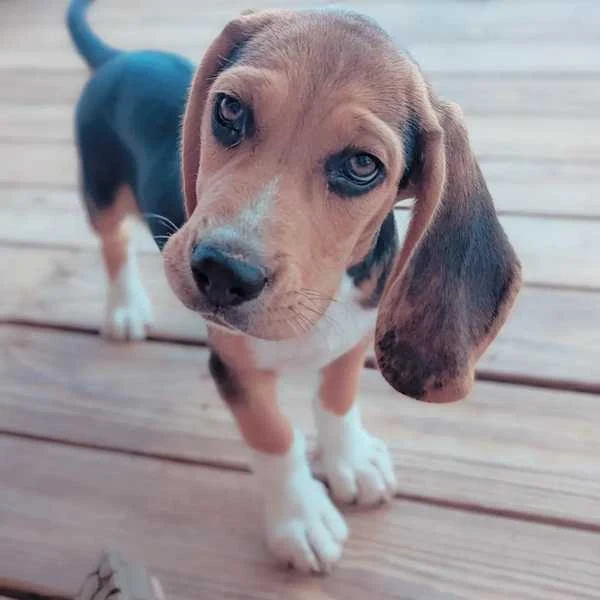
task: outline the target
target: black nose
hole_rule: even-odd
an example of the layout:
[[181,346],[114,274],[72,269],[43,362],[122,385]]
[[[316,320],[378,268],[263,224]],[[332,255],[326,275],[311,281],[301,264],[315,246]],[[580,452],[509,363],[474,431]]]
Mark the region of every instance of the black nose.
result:
[[191,267],[194,279],[201,293],[215,306],[226,307],[237,305],[255,298],[260,295],[266,283],[265,273],[261,267],[237,259],[213,246],[206,244],[199,244],[193,251],[191,259]]

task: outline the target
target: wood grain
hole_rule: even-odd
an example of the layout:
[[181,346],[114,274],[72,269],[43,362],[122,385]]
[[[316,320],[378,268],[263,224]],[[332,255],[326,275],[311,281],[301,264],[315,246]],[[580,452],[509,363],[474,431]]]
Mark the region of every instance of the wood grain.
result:
[[[95,333],[102,319],[105,295],[103,270],[76,196],[78,166],[72,142],[73,105],[88,74],[72,47],[63,23],[66,2],[20,1],[0,4],[0,318],[37,326],[0,324],[0,589],[72,596],[103,548],[115,546],[129,558],[141,561],[164,582],[168,600],[199,600],[206,598],[320,600],[491,598],[539,599],[600,598],[600,444],[596,425],[600,418],[600,296],[582,289],[599,289],[600,161],[598,1],[589,0],[508,3],[465,0],[349,0],[348,5],[376,17],[416,57],[441,94],[462,104],[476,150],[505,225],[523,259],[528,283],[509,322],[479,364],[483,377],[548,386],[594,390],[594,395],[478,381],[470,400],[450,406],[427,406],[396,395],[373,369],[364,370],[360,394],[367,425],[390,443],[402,493],[388,510],[348,513],[353,535],[340,568],[329,578],[300,578],[274,567],[262,544],[257,496],[238,434],[207,374],[204,324],[169,293],[155,249],[147,237],[141,237],[143,278],[155,303],[154,343],[114,346],[93,335],[59,330],[66,327]],[[210,5],[196,0],[144,1],[100,0],[90,12],[91,25],[109,42],[124,48],[158,47],[182,52],[197,61],[220,27],[249,4],[242,0]],[[295,422],[310,433],[310,378],[298,374],[282,384],[282,403]],[[258,0],[253,7],[298,5],[299,0]]]
[[[0,296],[0,315],[5,319],[50,324],[54,326],[83,328],[92,331],[98,331],[102,322],[106,297],[106,283],[103,264],[99,252],[76,249],[67,250],[0,247],[3,259],[0,263],[0,274],[4,285],[12,293]],[[203,320],[183,306],[170,290],[165,278],[160,258],[157,254],[140,255],[139,261],[143,280],[154,306],[155,319],[151,332],[160,338],[203,342],[206,338],[206,328]]]
[[[479,363],[479,368],[494,376],[530,378],[539,384],[557,382],[567,389],[582,382],[590,389],[600,389],[600,330],[592,324],[600,322],[600,304],[597,294],[588,292],[524,288],[509,321]],[[0,319],[98,331],[104,314],[105,282],[99,253],[81,250],[0,247],[3,259],[0,263],[0,276],[9,294],[0,294]],[[154,305],[155,321],[151,329],[152,336],[158,339],[203,342],[207,337],[203,321],[182,306],[167,286],[158,255],[141,255],[140,260],[142,278]]]
[[[430,406],[402,397],[390,389],[376,371],[365,370],[359,395],[368,427],[390,443],[403,495],[541,519],[554,519],[600,530],[600,441],[593,426],[600,418],[598,396],[531,389],[512,385],[478,383],[469,400],[445,407]],[[207,370],[208,352],[204,349],[153,343],[115,346],[87,335],[2,326],[0,330],[0,422],[5,432],[231,468],[246,468],[246,453],[230,414],[217,395]],[[308,431],[313,431],[310,407],[314,374],[289,376],[281,386],[281,403],[295,424]]]
[[[575,41],[562,43],[560,52],[556,52],[556,44],[549,41],[534,43],[505,41],[485,43],[473,42],[432,42],[409,42],[405,46],[423,67],[425,72],[433,76],[438,73],[468,73],[479,74],[492,72],[500,76],[511,74],[523,75],[540,73],[544,76],[557,73],[566,77],[571,73],[581,76],[597,76],[600,72],[600,43]],[[47,62],[48,70],[70,70],[83,72],[84,68],[80,59],[72,49],[65,48],[41,53],[33,48],[0,53],[0,70],[29,69],[38,67],[42,56]],[[209,28],[197,41],[184,40],[163,49],[180,54],[195,62],[199,62],[212,38],[220,29]]]
[[[596,257],[600,255],[600,221],[588,219],[538,218],[509,214],[499,217],[523,264],[523,276],[526,283],[563,286],[582,287],[600,290],[600,272]],[[97,238],[90,230],[80,202],[74,196],[72,206],[67,205],[65,200],[57,193],[40,196],[35,194],[24,196],[20,193],[13,195],[8,191],[5,196],[7,201],[0,203],[0,244],[11,244],[41,246],[57,246],[71,248],[98,248]],[[143,226],[135,228],[135,240],[139,250],[153,254],[157,252],[155,244]],[[408,224],[409,215],[408,211],[397,211],[396,215],[399,233],[402,237]]]
[[572,162],[542,162],[481,160],[481,166],[498,211],[502,214],[522,214],[573,217],[592,219],[600,219],[600,197],[597,191],[600,187],[600,172],[595,165]]
[[10,463],[0,460],[0,477],[5,484],[0,490],[0,548],[2,577],[73,595],[85,571],[107,543],[142,563],[160,579],[168,599],[222,598],[362,599],[367,594],[382,600],[405,598],[490,598],[555,599],[596,597],[600,576],[600,539],[597,535],[473,514],[398,500],[388,509],[348,514],[352,535],[341,564],[329,578],[301,578],[275,567],[262,546],[258,501],[250,476],[20,440],[0,439],[0,454],[11,457]]
[[[508,3],[474,3],[468,0],[446,0],[442,11],[439,0],[413,0],[366,2],[362,0],[347,0],[344,5],[377,19],[395,34],[400,41],[415,40],[472,41],[487,42],[491,40],[516,41],[563,41],[597,40],[597,30],[595,25],[600,17],[598,6],[593,0],[573,0],[567,4],[558,0],[532,1],[520,4]],[[146,0],[143,12],[136,3],[111,0],[106,0],[94,6],[91,17],[94,26],[117,45],[155,39],[163,44],[178,42],[182,38],[193,39],[197,34],[197,25],[218,23],[237,14],[247,6],[246,0],[229,0],[226,4],[213,6],[210,11],[192,0],[178,0],[170,2],[168,13],[160,2]],[[63,16],[64,6],[59,3],[41,8],[38,3],[20,1],[19,5],[6,6],[5,17],[8,23],[27,24],[31,37],[19,35],[8,27],[3,41],[8,48],[30,47],[37,44],[41,49],[63,42],[50,32],[56,29],[56,19]],[[325,1],[301,2],[297,0],[255,0],[253,6],[258,9],[273,6],[286,7],[331,4]]]
[[[600,187],[600,172],[594,164],[560,163],[502,160],[482,160],[482,168],[499,214],[518,214],[567,217],[571,218],[600,219],[600,197],[597,192]],[[61,187],[52,187],[39,181],[40,172],[11,184],[0,182],[0,211],[61,210],[79,211],[81,205],[75,180],[65,180]],[[23,225],[22,220],[19,227],[14,228],[4,227],[17,235]],[[0,220],[0,226],[12,217],[6,213]],[[72,163],[72,171],[76,172],[76,163]],[[71,160],[76,161],[74,152]]]
[[[488,74],[456,74],[436,73],[432,78],[433,86],[441,96],[455,101],[461,106],[467,117],[489,115],[544,117],[558,115],[562,117],[595,117],[600,99],[600,82],[594,78],[572,75],[564,77],[553,75],[531,77],[527,75],[507,75],[500,77]],[[42,100],[45,105],[74,105],[87,78],[86,70],[48,70],[36,67],[28,69],[5,69],[0,71],[0,104],[7,105],[39,104]],[[154,34],[163,30],[161,25],[148,32],[148,37],[158,47]],[[540,97],[544,97],[544,102],[540,102]],[[49,30],[54,36],[55,30]]]
[[[562,163],[527,161],[499,160],[484,157],[480,162],[498,209],[501,213],[513,213],[592,218],[598,219],[600,215],[600,199],[597,193],[600,185],[599,172],[595,164]],[[46,196],[65,190],[71,192],[77,188],[77,158],[75,148],[68,144],[55,145],[55,143],[6,141],[0,141],[0,210],[7,210],[9,204],[15,205],[10,199],[16,189],[22,189],[26,195],[24,202],[29,203],[42,194]],[[18,236],[19,228],[9,228]],[[0,221],[0,227],[6,222],[7,216]],[[78,201],[73,207],[79,206]]]
[[[467,117],[467,125],[474,150],[479,157],[490,159],[507,158],[514,160],[566,160],[592,162],[600,162],[600,119],[553,115],[545,117],[526,115],[484,115],[474,114]],[[1,139],[30,143],[34,146],[46,143],[48,154],[67,151],[61,145],[73,142],[73,109],[72,105],[42,104],[5,104],[0,112],[0,125]]]
[[34,185],[43,184],[50,187],[55,186],[65,186],[76,187],[78,180],[78,173],[76,149],[71,143],[57,144],[49,144],[37,141],[2,140],[0,137],[0,183]]
[[[409,49],[427,72],[485,72],[598,73],[600,62],[594,27],[597,17],[597,6],[589,2],[564,7],[555,1],[541,10],[538,3],[521,10],[534,16],[529,20],[514,9],[506,14],[500,8],[489,10],[487,4],[475,11],[469,2],[454,3],[453,9],[439,10],[439,2],[405,3],[399,11],[397,5],[385,4],[371,5],[363,1],[350,4],[378,18],[398,42]],[[227,20],[247,6],[240,2],[228,3],[227,8],[208,13],[202,5],[187,1],[169,8],[170,20],[196,25],[195,35],[169,33],[164,7],[159,4],[145,5],[143,19],[154,19],[164,27],[161,42],[165,48],[198,59],[206,47],[207,43]],[[81,69],[80,61],[68,44],[65,29],[57,31],[58,35],[44,36],[34,30],[31,35],[31,43],[21,48],[10,35],[7,45],[11,52],[0,52],[0,68],[29,68],[38,66],[41,57],[45,58],[49,69],[66,68]],[[139,48],[141,43],[132,40],[132,34],[142,18],[132,5],[107,2],[95,9],[92,21],[99,33],[115,44],[127,48]],[[20,39],[28,37],[22,31],[23,20],[30,26],[38,22],[51,22],[54,29],[56,20],[63,17],[63,5],[39,11],[39,4],[26,3],[17,9],[7,10],[3,17],[7,24],[13,24],[12,31],[21,30]],[[269,2],[263,0],[254,7],[285,6],[292,7],[304,4],[297,1]],[[117,31],[112,38],[110,32],[116,25],[121,25],[122,39]],[[556,38],[562,39],[560,52],[556,51]],[[41,48],[36,48],[36,39],[41,39]],[[44,47],[44,37],[52,47]],[[414,30],[423,32],[415,37]],[[108,16],[108,22],[103,21],[103,15]],[[502,35],[508,31],[517,35]],[[153,40],[148,35],[146,45]],[[327,2],[313,2],[314,6]],[[536,24],[541,18],[540,29]],[[464,34],[475,31],[475,35]]]

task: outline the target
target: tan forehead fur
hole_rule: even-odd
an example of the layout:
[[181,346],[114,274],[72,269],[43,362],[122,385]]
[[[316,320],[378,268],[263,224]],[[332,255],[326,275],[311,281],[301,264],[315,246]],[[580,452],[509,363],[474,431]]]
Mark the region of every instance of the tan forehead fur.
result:
[[420,79],[414,64],[407,56],[399,52],[385,32],[368,19],[353,14],[340,11],[311,11],[292,13],[282,11],[273,13],[276,17],[248,41],[244,48],[239,64],[284,73],[287,81],[292,85],[295,101],[300,106],[311,106],[315,97],[335,93],[359,93],[372,111],[390,124],[400,124],[408,115],[407,111],[414,98],[414,80]]

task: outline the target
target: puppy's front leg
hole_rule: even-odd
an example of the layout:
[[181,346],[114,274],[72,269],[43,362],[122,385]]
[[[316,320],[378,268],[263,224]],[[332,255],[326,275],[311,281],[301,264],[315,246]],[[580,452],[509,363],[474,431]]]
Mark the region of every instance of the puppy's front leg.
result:
[[276,373],[249,368],[237,369],[213,351],[210,358],[210,370],[222,396],[228,404],[236,420],[242,435],[252,451],[253,465],[264,501],[264,513],[268,547],[279,560],[304,572],[326,572],[341,556],[343,543],[348,535],[347,527],[342,517],[332,503],[322,483],[313,478],[307,461],[304,437],[301,432],[292,428],[289,422],[278,408],[276,396]]
[[314,401],[314,412],[318,432],[320,469],[327,480],[334,496],[339,501],[371,505],[390,500],[396,490],[397,485],[390,456],[384,442],[371,435],[363,428],[356,396],[360,374],[363,368],[368,340],[365,340],[322,370],[319,388]]

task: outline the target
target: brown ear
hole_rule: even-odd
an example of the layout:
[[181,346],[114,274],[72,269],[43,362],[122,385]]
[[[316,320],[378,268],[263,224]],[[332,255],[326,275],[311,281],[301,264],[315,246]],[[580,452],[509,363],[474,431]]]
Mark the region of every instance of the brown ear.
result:
[[242,16],[228,23],[218,37],[212,42],[194,76],[188,99],[183,123],[182,138],[182,162],[184,191],[186,212],[188,216],[192,213],[197,204],[196,189],[201,150],[201,124],[210,87],[217,75],[231,63],[237,51],[241,50],[243,45],[261,29],[271,23],[280,14],[274,11],[251,12],[247,10]]
[[391,274],[379,310],[376,331],[376,357],[383,376],[397,391],[417,399],[433,402],[455,401],[468,394],[473,384],[475,362],[494,338],[507,317],[520,286],[520,264],[497,218],[491,197],[470,146],[458,106],[431,99],[420,127],[420,158],[413,184],[416,198],[415,206],[403,247]]

